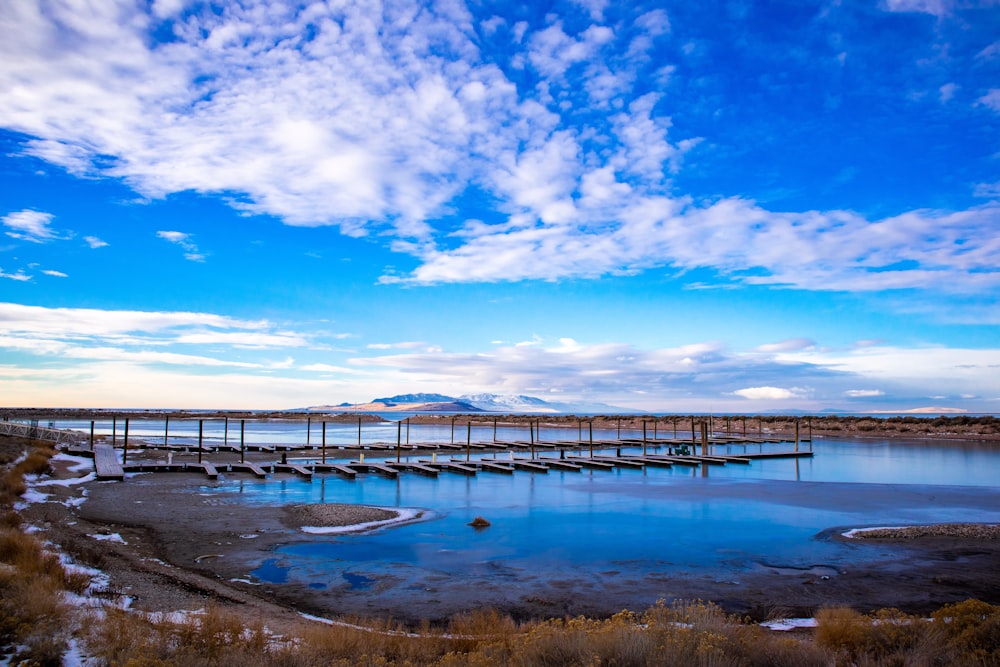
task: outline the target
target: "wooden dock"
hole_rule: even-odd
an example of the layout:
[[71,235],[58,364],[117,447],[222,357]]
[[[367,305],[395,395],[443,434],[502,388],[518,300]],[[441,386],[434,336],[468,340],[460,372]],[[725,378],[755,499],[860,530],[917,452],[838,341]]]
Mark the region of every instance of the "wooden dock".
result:
[[94,459],[97,480],[124,480],[125,471],[118,459],[116,452],[110,444],[97,444],[94,448]]

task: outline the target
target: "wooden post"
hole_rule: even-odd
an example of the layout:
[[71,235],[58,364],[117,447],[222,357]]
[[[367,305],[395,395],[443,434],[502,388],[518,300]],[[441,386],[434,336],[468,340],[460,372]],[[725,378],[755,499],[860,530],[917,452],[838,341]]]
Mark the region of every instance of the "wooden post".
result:
[[654,422],[654,440],[658,440],[658,419],[654,417],[653,424]]
[[746,425],[747,418],[744,414],[742,417],[742,435],[744,439],[746,438],[747,434],[747,423]]
[[91,420],[90,425],[90,450],[93,451],[94,449],[94,430],[95,424],[94,420]]
[[800,422],[797,417],[795,420],[795,452],[799,452],[800,432]]
[[731,434],[731,417],[727,415],[726,420],[726,429],[727,437],[732,435]]
[[621,429],[621,417],[617,417],[617,439],[620,440],[621,438],[621,433],[620,435]]
[[677,425],[678,419],[675,415],[672,419],[673,425],[673,438],[677,440],[678,434],[678,430]]
[[529,419],[529,430],[531,453],[531,458],[533,461],[535,457],[534,438],[534,421]]
[[326,422],[324,419],[322,422],[322,456],[322,463],[325,464],[326,462]]
[[241,419],[240,428],[240,441],[241,463],[245,463],[245,419]]
[[165,418],[164,446],[165,447],[169,446],[168,445],[169,421],[169,414],[167,414]]
[[361,448],[362,440],[361,430],[362,428],[362,419],[360,415],[358,418],[358,445],[359,449]]
[[710,414],[709,417],[709,429],[710,433],[714,433],[714,416]]
[[695,424],[695,418],[692,414],[691,419],[691,431],[692,451],[694,448],[694,443],[696,443]]
[[308,449],[311,444],[311,416],[307,416],[307,440],[306,445]]
[[228,416],[227,416],[225,417],[224,418],[224,445],[228,446]]
[[642,420],[643,444],[643,456],[645,459],[646,455],[647,439],[646,435],[647,431],[647,427],[646,420]]
[[116,445],[116,416],[113,416],[113,420],[112,441],[112,447],[114,448]]
[[402,419],[397,422],[397,464],[401,459],[401,447],[402,425]]
[[593,423],[591,420],[589,423],[589,430],[590,452],[590,457],[592,460],[594,456],[593,441]]
[[467,424],[467,436],[466,459],[467,463],[470,459],[471,445],[471,420]]
[[812,438],[813,440],[812,429],[812,420],[810,416],[808,419],[808,438],[810,443],[810,447],[811,449]]
[[493,424],[493,442],[496,443],[497,441],[497,417],[494,417]]
[[707,422],[702,421],[701,424],[702,456],[708,456],[708,435],[709,431]]
[[409,448],[410,443],[410,417],[406,418],[406,444]]
[[123,464],[127,463],[128,447],[129,418],[126,417],[125,420],[124,432],[123,451]]
[[198,463],[201,464],[202,463],[203,451],[202,442],[203,444],[203,420],[199,419],[199,425],[198,448]]
[[578,419],[578,443],[582,441],[582,419]]

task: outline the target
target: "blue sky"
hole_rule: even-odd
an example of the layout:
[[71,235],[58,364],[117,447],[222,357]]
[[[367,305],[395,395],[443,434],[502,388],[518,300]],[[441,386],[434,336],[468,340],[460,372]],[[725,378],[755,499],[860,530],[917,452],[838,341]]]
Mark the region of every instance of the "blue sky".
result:
[[950,0],[616,3],[598,0],[541,3],[287,2],[208,3],[182,0],[22,1],[0,6],[0,405],[285,409],[408,392],[528,394],[557,401],[598,401],[651,411],[893,410],[935,407],[1000,412],[1000,3]]

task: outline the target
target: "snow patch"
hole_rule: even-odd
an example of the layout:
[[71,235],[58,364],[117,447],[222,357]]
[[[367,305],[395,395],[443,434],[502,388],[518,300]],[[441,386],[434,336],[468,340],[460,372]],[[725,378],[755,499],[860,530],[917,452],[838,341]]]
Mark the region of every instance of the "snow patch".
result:
[[789,631],[802,628],[814,628],[818,626],[817,618],[792,618],[790,619],[779,619],[760,623],[759,626],[775,631]]
[[122,544],[127,546],[127,542],[122,538],[120,534],[116,533],[112,533],[108,534],[96,534],[90,535],[91,538],[101,541],[113,542]]
[[307,534],[340,534],[367,531],[410,522],[424,515],[424,510],[408,508],[383,508],[397,512],[397,517],[389,519],[342,526],[304,526],[300,529]]

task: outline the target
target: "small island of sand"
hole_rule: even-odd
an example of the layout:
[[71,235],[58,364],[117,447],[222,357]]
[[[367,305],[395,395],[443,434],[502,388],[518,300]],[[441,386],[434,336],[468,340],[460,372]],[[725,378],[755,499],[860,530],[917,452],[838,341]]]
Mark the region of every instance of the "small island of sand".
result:
[[426,518],[427,511],[411,508],[387,508],[362,505],[327,503],[319,504],[291,505],[285,508],[287,523],[305,532],[315,534],[327,534],[365,531],[392,525],[398,525]]

